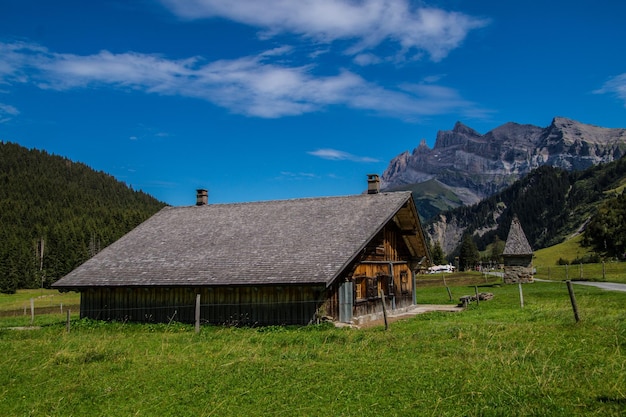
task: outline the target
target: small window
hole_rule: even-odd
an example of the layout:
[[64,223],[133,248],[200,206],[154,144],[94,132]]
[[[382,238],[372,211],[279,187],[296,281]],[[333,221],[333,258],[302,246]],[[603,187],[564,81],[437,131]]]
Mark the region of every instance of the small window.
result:
[[368,276],[367,281],[367,291],[366,289],[368,299],[372,299],[377,298],[379,294],[378,287],[378,278],[369,278]]
[[400,274],[400,282],[401,292],[404,296],[405,295],[409,293],[409,284],[408,275],[407,271],[401,271]]
[[366,278],[364,277],[355,277],[354,281],[355,285],[355,299],[358,300],[362,300],[367,298],[367,285]]

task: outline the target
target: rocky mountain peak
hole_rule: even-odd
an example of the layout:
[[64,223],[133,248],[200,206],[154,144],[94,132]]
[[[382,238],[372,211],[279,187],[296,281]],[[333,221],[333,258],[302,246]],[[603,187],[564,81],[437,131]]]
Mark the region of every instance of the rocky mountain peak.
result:
[[452,132],[453,132],[460,135],[477,136],[481,136],[478,132],[459,121],[457,121],[454,126]]
[[532,125],[509,122],[498,127],[483,135],[460,122],[455,123],[453,130],[438,132],[434,146],[431,150],[423,140],[412,154],[404,152],[392,160],[382,176],[383,188],[404,187],[434,179],[455,192],[466,205],[496,193],[539,166],[549,165],[571,170],[584,169],[592,165],[612,161],[622,156],[626,151],[626,129],[604,128],[586,124],[563,117],[555,117],[548,127],[543,128]]

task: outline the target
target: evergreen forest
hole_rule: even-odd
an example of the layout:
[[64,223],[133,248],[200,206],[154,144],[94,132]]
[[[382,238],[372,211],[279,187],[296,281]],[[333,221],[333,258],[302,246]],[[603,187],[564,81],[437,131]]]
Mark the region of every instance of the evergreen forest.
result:
[[161,209],[165,204],[141,191],[136,191],[106,173],[95,171],[85,165],[35,149],[30,150],[17,144],[0,142],[0,292],[11,293],[20,288],[32,288],[47,287]]

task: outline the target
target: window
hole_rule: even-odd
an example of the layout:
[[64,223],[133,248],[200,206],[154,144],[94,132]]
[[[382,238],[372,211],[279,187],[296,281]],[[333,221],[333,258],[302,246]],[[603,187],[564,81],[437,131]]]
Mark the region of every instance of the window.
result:
[[368,277],[367,280],[367,291],[366,289],[368,299],[373,299],[378,297],[378,278],[372,278]]
[[379,295],[378,290],[378,286],[379,280],[376,276],[376,278],[362,276],[354,278],[355,287],[355,300],[359,301],[363,301],[369,299],[373,299],[378,298]]
[[406,271],[401,271],[400,274],[400,282],[401,292],[404,296],[405,295],[409,293],[409,287],[408,272]]
[[355,300],[362,300],[367,298],[367,293],[366,289],[367,285],[365,277],[355,277],[354,281],[355,285]]

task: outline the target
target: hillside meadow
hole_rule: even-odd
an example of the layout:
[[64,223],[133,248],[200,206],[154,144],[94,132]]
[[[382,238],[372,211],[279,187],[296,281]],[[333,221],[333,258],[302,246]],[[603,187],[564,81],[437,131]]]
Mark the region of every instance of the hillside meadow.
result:
[[540,279],[557,280],[563,281],[568,279],[573,280],[604,281],[611,282],[626,283],[626,262],[606,261],[603,263],[573,263],[569,265],[559,265],[559,259],[570,262],[594,255],[593,248],[582,246],[582,235],[578,235],[559,244],[550,247],[535,251],[533,261],[536,272],[535,277]]
[[[525,308],[520,308],[518,287],[483,283],[479,291],[493,292],[494,298],[457,313],[430,313],[392,322],[386,332],[382,326],[363,329],[336,328],[332,326],[235,328],[203,326],[197,335],[192,326],[177,323],[146,325],[79,320],[73,312],[70,333],[66,331],[65,314],[58,313],[36,316],[35,327],[23,331],[6,327],[30,324],[30,316],[0,318],[0,415],[13,416],[294,416],[433,416],[624,415],[626,411],[626,293],[607,292],[588,287],[575,286],[581,321],[576,324],[564,283],[537,283],[523,285]],[[450,303],[445,287],[419,284],[418,303]],[[449,284],[454,299],[474,292],[474,286]]]

